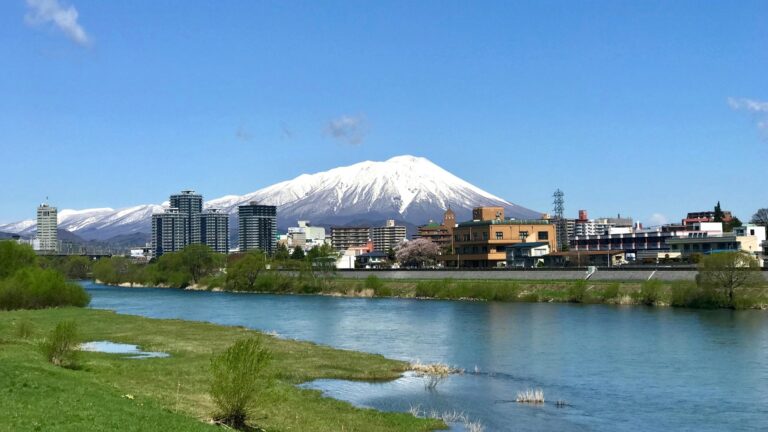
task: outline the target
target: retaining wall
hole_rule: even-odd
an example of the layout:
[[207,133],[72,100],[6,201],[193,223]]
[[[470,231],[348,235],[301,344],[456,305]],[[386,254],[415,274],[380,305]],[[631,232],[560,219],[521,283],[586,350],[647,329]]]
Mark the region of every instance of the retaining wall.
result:
[[[357,279],[364,279],[371,275],[384,279],[473,279],[496,280],[569,280],[586,279],[586,270],[580,269],[572,270],[568,269],[558,270],[547,269],[545,270],[340,270],[335,273],[341,277]],[[624,270],[610,269],[598,269],[589,279],[598,281],[642,281],[653,279],[667,281],[694,281],[698,271],[689,269],[673,270],[631,269]],[[768,281],[768,272],[764,271],[763,275]]]

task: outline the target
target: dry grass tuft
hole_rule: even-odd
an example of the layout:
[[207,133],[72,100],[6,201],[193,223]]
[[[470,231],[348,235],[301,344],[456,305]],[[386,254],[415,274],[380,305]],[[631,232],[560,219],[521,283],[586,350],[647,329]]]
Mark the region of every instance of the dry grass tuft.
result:
[[515,402],[519,403],[523,403],[542,404],[545,402],[544,394],[542,389],[530,389],[530,388],[518,393],[516,397]]

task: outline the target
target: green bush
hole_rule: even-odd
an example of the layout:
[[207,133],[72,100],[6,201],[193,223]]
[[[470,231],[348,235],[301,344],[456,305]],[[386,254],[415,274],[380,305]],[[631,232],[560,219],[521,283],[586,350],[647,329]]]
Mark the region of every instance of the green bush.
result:
[[567,296],[569,302],[578,303],[583,303],[586,298],[587,285],[585,280],[580,280],[575,282],[568,287]]
[[605,302],[615,299],[619,296],[620,288],[620,283],[611,283],[604,288],[600,294],[600,298]]
[[47,360],[54,365],[69,368],[77,368],[77,359],[79,340],[76,322],[69,320],[59,322],[50,334],[40,345],[41,350]]
[[16,272],[13,276],[0,282],[0,310],[31,309],[64,306],[72,306],[85,307],[90,301],[90,296],[79,284],[67,282],[64,276],[54,270],[34,268],[26,268]]
[[211,363],[212,381],[210,391],[211,396],[218,411],[214,415],[215,420],[232,427],[240,429],[245,428],[249,413],[254,406],[259,392],[270,385],[263,372],[271,358],[270,352],[264,347],[260,338],[250,338],[236,342],[224,352],[213,357]]
[[392,288],[382,283],[382,284],[373,288],[374,294],[377,297],[392,297],[394,293],[393,292]]
[[16,323],[16,333],[19,338],[24,339],[28,339],[33,335],[35,331],[34,326],[30,321],[26,320],[22,320]]
[[375,293],[376,291],[381,289],[384,285],[384,283],[380,278],[375,275],[370,275],[365,279],[364,284],[365,288],[372,289],[373,289]]
[[6,278],[13,275],[19,270],[26,268],[36,267],[37,263],[37,256],[31,247],[25,245],[21,245],[14,241],[5,240],[0,242],[0,279]]
[[661,281],[657,280],[650,280],[643,282],[637,296],[637,300],[641,303],[647,305],[653,305],[657,303],[661,298],[661,293],[663,285]]

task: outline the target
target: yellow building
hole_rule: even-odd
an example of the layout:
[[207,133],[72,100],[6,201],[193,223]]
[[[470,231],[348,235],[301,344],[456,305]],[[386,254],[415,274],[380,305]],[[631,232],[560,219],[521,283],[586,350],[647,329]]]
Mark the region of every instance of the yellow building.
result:
[[546,219],[536,220],[525,220],[505,219],[503,207],[481,207],[473,210],[473,220],[459,223],[453,231],[453,244],[454,254],[441,256],[440,259],[446,267],[458,267],[489,268],[505,266],[507,256],[505,247],[525,242],[548,242],[552,252],[557,250],[555,230],[556,226]]

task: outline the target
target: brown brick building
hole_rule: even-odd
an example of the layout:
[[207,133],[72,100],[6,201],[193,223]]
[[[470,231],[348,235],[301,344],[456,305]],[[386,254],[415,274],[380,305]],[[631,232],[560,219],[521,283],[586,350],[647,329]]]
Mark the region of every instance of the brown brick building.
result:
[[444,253],[452,253],[453,249],[453,231],[456,224],[456,220],[454,212],[449,207],[444,214],[443,220],[442,224],[432,221],[428,224],[420,226],[418,228],[417,234],[414,235],[414,238],[425,238],[430,240],[437,244]]
[[504,266],[506,262],[506,247],[525,242],[548,242],[552,252],[557,250],[555,227],[549,220],[525,220],[505,219],[503,207],[481,207],[473,210],[473,220],[460,223],[453,229],[453,238],[454,254],[444,255],[438,258],[448,267],[494,268]]

